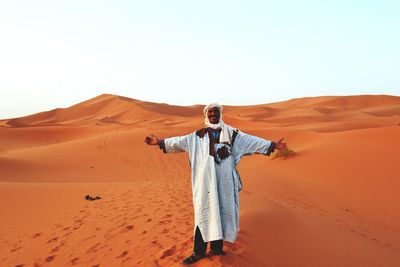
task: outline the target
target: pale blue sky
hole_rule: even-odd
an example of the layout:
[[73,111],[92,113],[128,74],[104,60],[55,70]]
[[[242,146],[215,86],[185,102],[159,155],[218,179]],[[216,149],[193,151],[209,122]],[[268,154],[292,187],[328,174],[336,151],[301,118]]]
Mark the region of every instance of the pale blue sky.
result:
[[83,1],[39,1],[0,0],[0,118],[16,117],[59,107],[66,107],[103,93],[111,93],[148,101],[182,105],[203,104],[210,102],[238,105],[274,102],[298,97],[328,95],[379,94],[400,95],[400,0],[362,1],[307,1],[191,1],[187,0],[175,1]]

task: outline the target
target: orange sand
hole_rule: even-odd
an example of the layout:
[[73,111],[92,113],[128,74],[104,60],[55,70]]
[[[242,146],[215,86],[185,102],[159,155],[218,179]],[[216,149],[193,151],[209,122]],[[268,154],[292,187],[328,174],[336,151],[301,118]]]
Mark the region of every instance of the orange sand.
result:
[[[164,155],[157,147],[146,146],[143,140],[148,133],[163,137],[186,134],[203,126],[202,106],[181,107],[147,102],[111,95],[103,95],[67,108],[44,112],[21,118],[0,120],[0,266],[181,266],[180,261],[192,252],[193,214],[191,199],[190,172],[186,153]],[[400,266],[400,177],[399,173],[400,129],[400,97],[380,95],[362,96],[300,98],[282,102],[255,106],[226,106],[223,114],[224,121],[246,132],[271,140],[283,137],[291,149],[297,152],[296,156],[283,160],[257,155],[243,158],[239,168],[245,187],[241,194],[240,233],[235,244],[225,243],[226,256],[206,257],[193,266]],[[92,202],[84,200],[86,194],[103,198]]]

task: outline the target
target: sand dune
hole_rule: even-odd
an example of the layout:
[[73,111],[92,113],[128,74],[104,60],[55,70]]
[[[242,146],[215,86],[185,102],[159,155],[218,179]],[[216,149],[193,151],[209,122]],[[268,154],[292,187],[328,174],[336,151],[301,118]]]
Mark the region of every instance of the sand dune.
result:
[[11,119],[6,122],[8,126],[17,127],[24,127],[36,125],[84,125],[93,124],[100,125],[113,123],[122,125],[127,124],[149,123],[155,121],[160,122],[178,117],[193,117],[201,114],[201,106],[186,107],[172,106],[165,104],[157,104],[108,94],[104,94],[65,109],[56,109],[27,116],[20,118]]
[[[180,266],[180,260],[192,252],[193,216],[188,159],[186,154],[163,154],[158,148],[145,145],[143,141],[147,133],[163,137],[187,134],[203,126],[202,105],[184,107],[148,102],[105,94],[67,108],[43,112],[20,118],[0,120],[0,266]],[[294,99],[277,103],[249,106],[225,106],[224,121],[246,132],[271,140],[284,137],[290,148],[297,152],[296,156],[283,160],[256,155],[243,158],[239,168],[245,187],[241,194],[241,228],[238,240],[234,244],[226,243],[227,256],[208,257],[193,266],[400,266],[400,204],[398,165],[400,126],[400,97],[381,95],[363,95],[359,96],[330,96]],[[87,201],[83,198],[86,194],[102,196],[100,200]]]

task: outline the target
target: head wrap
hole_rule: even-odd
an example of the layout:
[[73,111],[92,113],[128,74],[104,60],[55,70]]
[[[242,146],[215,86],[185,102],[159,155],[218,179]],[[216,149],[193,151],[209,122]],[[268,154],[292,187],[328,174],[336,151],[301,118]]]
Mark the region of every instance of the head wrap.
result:
[[[222,119],[222,112],[223,108],[221,104],[216,103],[212,103],[204,107],[203,112],[205,116],[205,126],[214,129],[221,129],[220,138],[220,142],[222,143],[226,143],[230,144],[233,132],[234,129],[230,126],[224,123]],[[209,109],[213,108],[216,107],[220,110],[220,119],[218,123],[214,124],[210,123],[210,122],[207,115]]]
[[[205,105],[203,112],[205,116],[205,126],[208,127],[215,129],[221,128],[224,123],[222,119],[222,112],[223,108],[220,104],[216,103],[212,103],[206,106]],[[216,124],[211,124],[208,118],[208,110],[215,107],[216,107],[219,109],[220,113],[220,118],[218,123]]]

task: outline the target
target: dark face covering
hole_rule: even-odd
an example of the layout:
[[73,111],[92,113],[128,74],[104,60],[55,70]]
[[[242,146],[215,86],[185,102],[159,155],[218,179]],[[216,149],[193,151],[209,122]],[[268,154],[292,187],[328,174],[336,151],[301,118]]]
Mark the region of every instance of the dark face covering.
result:
[[207,116],[210,123],[214,124],[218,124],[220,119],[220,112],[219,108],[215,107],[211,108],[207,111]]

